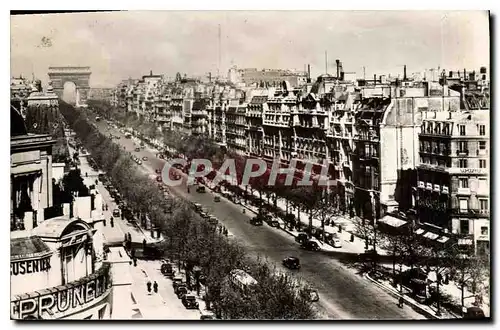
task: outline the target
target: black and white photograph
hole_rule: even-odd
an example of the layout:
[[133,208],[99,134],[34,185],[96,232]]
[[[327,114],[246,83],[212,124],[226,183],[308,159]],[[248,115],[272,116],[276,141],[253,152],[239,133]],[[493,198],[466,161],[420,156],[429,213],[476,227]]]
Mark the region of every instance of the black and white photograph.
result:
[[10,320],[159,320],[163,321],[286,320],[477,320],[490,320],[491,206],[490,81],[491,77],[490,42],[491,13],[486,10],[321,10],[213,10],[127,10],[74,12],[10,12]]

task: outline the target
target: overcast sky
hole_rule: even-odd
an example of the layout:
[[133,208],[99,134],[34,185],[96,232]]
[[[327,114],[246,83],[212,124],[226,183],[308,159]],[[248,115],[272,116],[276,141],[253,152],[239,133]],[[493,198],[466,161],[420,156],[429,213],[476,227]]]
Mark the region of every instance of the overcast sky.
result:
[[232,63],[240,67],[304,69],[304,64],[310,63],[314,77],[325,72],[325,51],[328,52],[329,72],[334,73],[335,59],[341,59],[345,72],[357,72],[361,78],[364,65],[367,75],[402,72],[405,63],[410,73],[428,68],[476,69],[484,65],[489,67],[489,32],[488,13],[475,11],[450,12],[422,11],[405,12],[399,11],[362,12],[346,11],[245,11],[219,12],[197,11],[133,11],[126,12],[36,15],[11,17],[11,73],[16,76],[20,74],[31,77],[32,72],[44,82],[48,80],[47,71],[48,66],[67,65],[92,66],[91,87],[109,87],[130,76],[135,78],[152,72],[175,76],[176,71],[193,75],[202,75],[210,71],[216,74],[218,59],[218,24],[221,25],[221,69],[225,74]]

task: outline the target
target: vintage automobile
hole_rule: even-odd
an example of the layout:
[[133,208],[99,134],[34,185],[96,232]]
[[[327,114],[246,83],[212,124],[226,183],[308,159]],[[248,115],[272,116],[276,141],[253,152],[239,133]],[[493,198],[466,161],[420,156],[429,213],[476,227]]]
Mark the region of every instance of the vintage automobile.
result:
[[217,225],[218,223],[218,219],[216,217],[212,216],[210,216],[210,219],[209,217],[208,222],[212,225]]
[[174,292],[180,300],[181,299],[188,293],[187,287],[184,285],[178,285],[174,291]]
[[214,198],[214,202],[220,202],[221,201],[220,196],[215,196]]
[[165,276],[169,277],[173,277],[175,275],[175,271],[173,269],[172,264],[168,263],[163,263],[161,266],[161,273]]
[[305,241],[301,244],[301,246],[302,248],[307,250],[316,251],[320,250],[319,244],[315,241],[309,240]]
[[184,295],[183,299],[182,297],[182,302],[184,306],[188,309],[197,309],[199,308],[199,304],[196,300],[195,296],[191,295]]
[[133,150],[136,152],[140,152],[140,149],[141,148],[137,147]]
[[201,193],[205,193],[206,191],[205,187],[203,186],[199,186],[196,188],[196,192]]
[[284,259],[283,258],[282,265],[289,269],[300,269],[301,267],[299,258],[293,257],[288,257]]
[[250,220],[250,224],[254,225],[255,226],[262,226],[263,224],[263,222],[262,217],[258,216],[256,216],[251,219]]
[[120,217],[120,210],[118,209],[114,209],[112,213],[112,216],[115,217]]
[[301,244],[306,241],[308,240],[308,235],[306,233],[302,232],[300,234],[299,232],[295,238],[295,241]]
[[177,287],[184,284],[183,282],[183,278],[179,276],[175,276],[177,277],[174,277],[172,281],[172,285],[174,289],[175,292],[176,287]]

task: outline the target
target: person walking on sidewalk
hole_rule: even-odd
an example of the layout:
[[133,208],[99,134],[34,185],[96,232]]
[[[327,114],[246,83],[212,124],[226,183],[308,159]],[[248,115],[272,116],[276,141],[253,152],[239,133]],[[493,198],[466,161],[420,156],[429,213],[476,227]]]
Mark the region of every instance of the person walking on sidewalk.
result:
[[114,219],[112,216],[110,219],[110,224],[113,229],[114,226]]
[[158,284],[155,280],[153,286],[153,288],[154,292],[157,293],[158,293]]
[[147,290],[150,295],[151,292],[151,285],[152,285],[150,281],[148,279],[147,286]]
[[146,247],[147,242],[145,238],[144,237],[142,244],[143,242],[143,248],[145,251]]

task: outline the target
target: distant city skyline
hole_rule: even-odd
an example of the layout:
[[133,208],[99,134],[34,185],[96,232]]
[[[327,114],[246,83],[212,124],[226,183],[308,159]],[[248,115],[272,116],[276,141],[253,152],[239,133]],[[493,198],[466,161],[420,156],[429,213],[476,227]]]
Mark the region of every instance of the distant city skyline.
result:
[[402,74],[405,63],[409,73],[440,67],[447,70],[473,70],[483,66],[489,67],[489,15],[486,11],[319,11],[131,11],[121,12],[11,16],[11,75],[31,77],[32,73],[45,83],[48,79],[47,72],[49,66],[63,66],[67,65],[92,66],[91,87],[112,87],[128,77],[137,78],[150,72],[172,76],[179,72],[194,76],[202,76],[208,73],[217,74],[219,58],[218,26],[221,25],[221,75],[227,76],[227,71],[233,64],[241,68],[274,68],[303,70],[305,65],[310,64],[313,78],[325,72],[325,51],[328,52],[328,73],[335,73],[335,59],[341,59],[345,72],[357,72],[358,77],[362,76],[364,66],[367,78],[382,74]]

